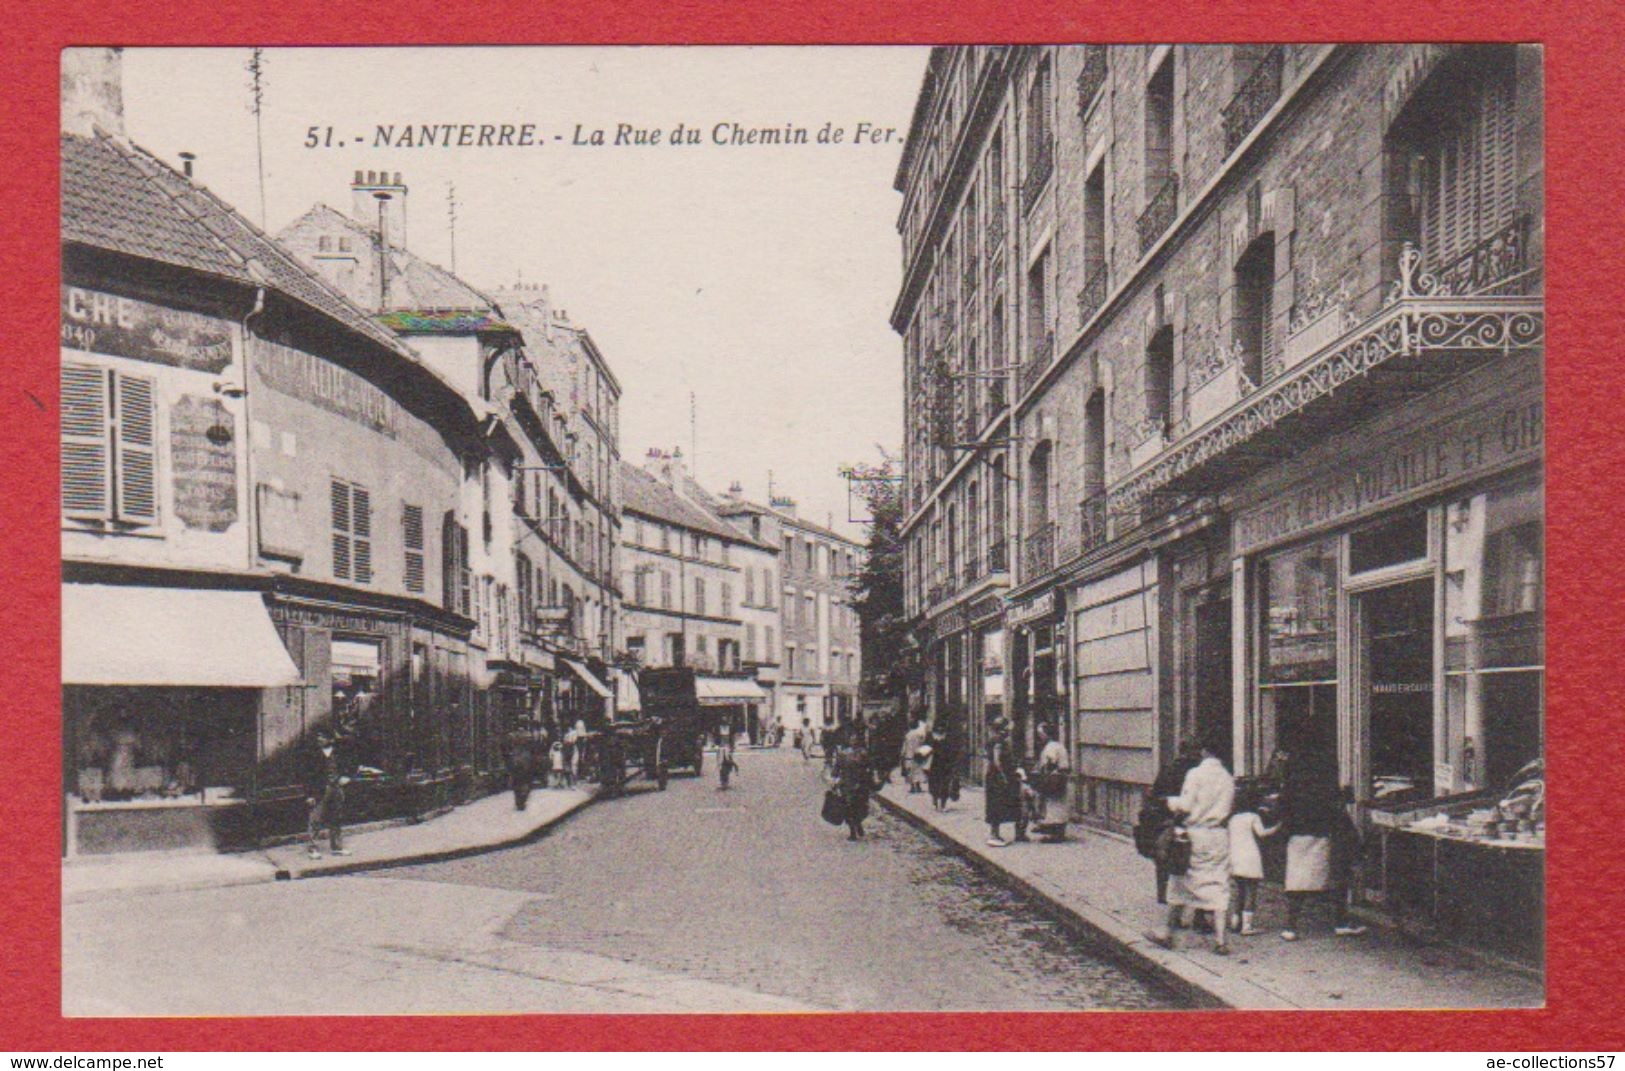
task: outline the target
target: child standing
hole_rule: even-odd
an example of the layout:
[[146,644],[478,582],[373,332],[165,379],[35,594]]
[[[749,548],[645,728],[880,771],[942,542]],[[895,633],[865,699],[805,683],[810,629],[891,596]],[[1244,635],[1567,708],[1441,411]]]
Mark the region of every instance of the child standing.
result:
[[553,787],[558,788],[566,787],[568,777],[567,760],[565,746],[562,740],[555,740],[551,746],[549,753],[549,763],[553,781]]
[[1259,841],[1276,833],[1281,827],[1268,825],[1262,814],[1257,790],[1238,795],[1236,810],[1228,821],[1231,868],[1236,887],[1232,925],[1238,936],[1252,936],[1259,933],[1254,924],[1259,886],[1264,876]]

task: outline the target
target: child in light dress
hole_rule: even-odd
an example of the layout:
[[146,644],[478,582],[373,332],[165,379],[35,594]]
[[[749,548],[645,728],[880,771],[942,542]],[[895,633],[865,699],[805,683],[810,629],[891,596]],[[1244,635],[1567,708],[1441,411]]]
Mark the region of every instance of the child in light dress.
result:
[[552,777],[553,787],[558,788],[566,787],[568,773],[565,746],[562,740],[555,740],[549,751],[549,764]]
[[1233,914],[1231,925],[1238,936],[1252,936],[1259,933],[1254,924],[1259,888],[1264,874],[1259,840],[1276,834],[1280,825],[1269,825],[1263,814],[1259,792],[1254,791],[1238,792],[1234,812],[1228,822],[1231,868],[1236,890],[1232,903]]

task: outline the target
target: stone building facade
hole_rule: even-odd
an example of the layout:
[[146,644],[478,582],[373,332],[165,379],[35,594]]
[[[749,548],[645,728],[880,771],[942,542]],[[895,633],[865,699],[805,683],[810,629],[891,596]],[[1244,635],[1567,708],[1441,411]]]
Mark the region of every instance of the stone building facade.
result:
[[[904,337],[908,398],[908,597],[930,674],[927,701],[941,716],[964,719],[974,742],[995,699],[1029,741],[1035,723],[1055,726],[1073,756],[1075,813],[1118,830],[1132,824],[1143,789],[1183,739],[1214,740],[1241,774],[1260,774],[1277,748],[1323,753],[1369,814],[1393,798],[1427,798],[1484,787],[1541,752],[1540,371],[1543,352],[1541,58],[1538,48],[1505,46],[1132,46],[938,49],[933,55],[899,177],[906,272],[893,323]],[[997,688],[985,645],[990,633],[1004,640]],[[988,590],[1003,590],[999,607],[976,608]],[[1002,546],[1001,571],[989,569],[990,544]]]

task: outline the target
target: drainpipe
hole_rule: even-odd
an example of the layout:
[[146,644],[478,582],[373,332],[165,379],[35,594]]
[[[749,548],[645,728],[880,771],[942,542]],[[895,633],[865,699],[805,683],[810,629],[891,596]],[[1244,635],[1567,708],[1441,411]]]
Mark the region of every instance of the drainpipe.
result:
[[[244,462],[245,510],[247,565],[249,573],[256,571],[257,488],[253,478],[253,448],[249,382],[252,354],[250,321],[264,314],[266,290],[264,284],[256,287],[253,307],[242,320],[242,380],[238,389],[242,403],[243,433],[247,440],[243,452]],[[265,758],[263,695],[260,708],[256,713],[256,755],[252,765],[249,798],[257,803],[260,770]],[[304,692],[301,685],[301,723],[303,723]],[[233,394],[229,388],[224,392],[228,398]]]

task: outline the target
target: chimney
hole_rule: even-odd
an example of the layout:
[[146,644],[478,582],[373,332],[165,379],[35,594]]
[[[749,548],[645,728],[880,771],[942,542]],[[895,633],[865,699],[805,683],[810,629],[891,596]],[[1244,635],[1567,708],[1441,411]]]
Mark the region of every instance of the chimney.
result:
[[196,154],[188,151],[184,151],[177,154],[182,163],[183,174],[189,179],[194,177],[194,162],[196,158]]
[[778,512],[792,518],[797,518],[797,504],[794,499],[786,496],[771,496],[769,506]]
[[376,195],[380,193],[388,194],[392,202],[390,224],[394,234],[394,244],[402,248],[408,246],[407,219],[407,186],[402,182],[401,173],[355,170],[352,185],[352,218],[369,229],[376,229],[379,220]]
[[376,230],[378,249],[378,270],[379,274],[378,291],[379,296],[378,307],[380,311],[388,309],[390,304],[389,285],[390,264],[389,247],[389,208],[392,196],[389,192],[381,189],[373,191],[373,197],[376,208]]
[[122,91],[122,71],[121,50],[116,48],[75,47],[64,49],[61,54],[61,128],[63,132],[92,137],[98,127],[110,135],[121,136],[125,134]]
[[730,485],[726,494],[727,498],[732,501],[740,501],[743,497],[743,488],[740,481],[735,480]]

